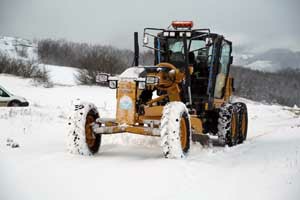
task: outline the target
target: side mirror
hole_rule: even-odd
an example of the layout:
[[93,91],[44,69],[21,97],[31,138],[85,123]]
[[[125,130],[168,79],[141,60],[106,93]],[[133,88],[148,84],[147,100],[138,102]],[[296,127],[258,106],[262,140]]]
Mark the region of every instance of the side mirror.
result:
[[103,83],[108,81],[109,75],[105,73],[100,73],[96,75],[96,82],[99,83]]
[[235,91],[234,79],[233,77],[231,82],[232,90],[234,93]]
[[233,56],[230,56],[230,58],[229,63],[232,64],[233,62]]
[[206,38],[205,41],[206,46],[210,46],[208,45],[212,44],[212,39],[210,38]]
[[147,35],[145,34],[144,33],[143,44],[146,45],[149,43],[149,39]]

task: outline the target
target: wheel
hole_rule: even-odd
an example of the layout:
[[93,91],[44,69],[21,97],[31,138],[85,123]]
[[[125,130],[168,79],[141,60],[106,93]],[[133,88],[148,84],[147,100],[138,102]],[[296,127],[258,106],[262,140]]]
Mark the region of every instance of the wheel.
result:
[[248,117],[247,108],[246,104],[239,102],[235,104],[238,110],[238,139],[237,143],[239,144],[246,140],[247,136],[248,122]]
[[233,110],[231,118],[230,128],[226,136],[226,144],[229,146],[233,146],[237,144],[238,140],[238,113]]
[[11,101],[8,105],[8,107],[20,107],[21,106],[21,102],[17,101],[18,100],[15,100]]
[[94,134],[91,124],[96,121],[99,116],[97,109],[94,104],[90,103],[80,103],[75,105],[74,106],[74,111],[73,115],[69,117],[69,121],[68,124],[69,128],[67,140],[67,148],[70,153],[84,155],[91,155],[97,153],[99,149],[101,142],[101,134]]
[[230,104],[226,104],[221,107],[219,112],[218,127],[218,135],[220,142],[227,145],[231,147],[232,146],[236,145],[238,141],[238,115],[237,110],[234,105]]
[[189,150],[190,146],[191,128],[189,115],[186,106],[181,102],[169,102],[164,108],[160,126],[161,142],[163,153],[166,158],[181,158],[185,157]]

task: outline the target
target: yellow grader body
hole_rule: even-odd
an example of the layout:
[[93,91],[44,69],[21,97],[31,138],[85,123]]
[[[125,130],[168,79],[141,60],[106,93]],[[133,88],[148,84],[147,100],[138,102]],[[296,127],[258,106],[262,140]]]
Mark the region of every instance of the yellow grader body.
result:
[[[164,106],[157,105],[157,102],[167,97],[168,96],[171,101],[180,101],[180,90],[176,84],[166,89],[167,94],[156,97],[147,102],[144,108],[144,114],[140,115],[137,113],[135,103],[139,96],[141,92],[137,87],[137,83],[133,81],[123,80],[118,81],[118,86],[116,94],[117,98],[117,103],[116,118],[113,120],[104,122],[107,129],[103,134],[124,133],[130,133],[143,135],[156,136],[160,136],[158,132],[159,127],[159,123],[161,119],[163,111]],[[221,99],[214,99],[214,107],[219,108],[223,103],[228,101],[232,94],[232,87],[231,87],[233,79],[230,76],[227,80],[224,97]],[[202,120],[196,115],[190,114],[191,127],[194,133],[192,134],[203,135],[203,131]],[[176,69],[178,74],[175,83],[183,81],[179,79],[185,78],[183,73],[181,73]],[[168,66],[174,69],[174,66],[168,63],[161,63],[156,67],[163,66]],[[161,81],[162,79],[162,74],[153,74],[147,74],[151,76],[157,75]],[[206,103],[205,108],[208,109],[208,103]],[[145,126],[145,124],[149,125],[152,127]],[[167,82],[163,84],[171,84]],[[149,85],[148,87],[154,87]]]
[[[190,141],[199,141],[202,145],[210,142],[209,135],[217,136],[219,142],[225,145],[232,146],[243,142],[247,136],[247,109],[245,104],[240,102],[231,102],[233,90],[233,79],[229,74],[229,70],[232,63],[232,44],[221,35],[210,33],[210,29],[192,29],[193,22],[172,22],[173,29],[144,28],[144,46],[154,50],[155,61],[153,66],[138,66],[138,44],[137,34],[135,34],[135,66],[128,69],[116,78],[104,73],[99,73],[96,78],[98,82],[108,83],[109,87],[116,90],[117,105],[115,119],[104,119],[93,104],[81,104],[75,105],[75,113],[69,124],[72,127],[69,132],[72,152],[83,154],[93,154],[97,152],[101,143],[101,134],[129,133],[161,137],[163,152],[165,157],[184,157],[190,148]],[[148,47],[148,36],[154,37],[154,47]],[[159,31],[156,36],[146,31]]]

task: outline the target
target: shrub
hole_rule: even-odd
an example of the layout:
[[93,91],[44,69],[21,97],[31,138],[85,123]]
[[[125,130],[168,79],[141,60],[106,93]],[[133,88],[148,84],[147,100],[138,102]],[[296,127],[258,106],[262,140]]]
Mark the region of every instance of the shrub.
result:
[[49,87],[52,85],[49,80],[49,72],[44,68],[42,68],[30,61],[20,60],[15,60],[8,57],[4,55],[0,54],[0,73],[12,74],[13,75],[22,77],[27,78],[33,78],[35,82],[39,83],[43,83],[44,86]]

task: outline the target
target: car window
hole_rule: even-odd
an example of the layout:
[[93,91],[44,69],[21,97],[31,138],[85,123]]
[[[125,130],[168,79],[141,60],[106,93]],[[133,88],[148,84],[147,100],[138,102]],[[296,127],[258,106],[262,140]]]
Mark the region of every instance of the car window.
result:
[[6,92],[1,89],[0,90],[0,96],[3,97],[9,97],[9,96]]

